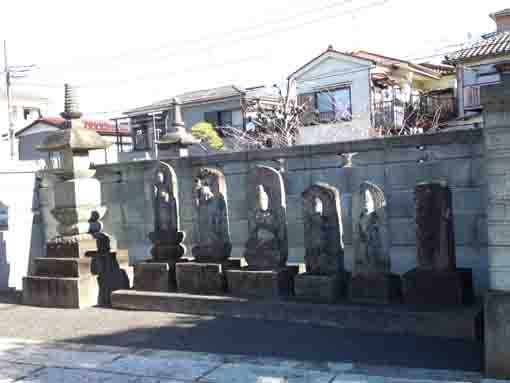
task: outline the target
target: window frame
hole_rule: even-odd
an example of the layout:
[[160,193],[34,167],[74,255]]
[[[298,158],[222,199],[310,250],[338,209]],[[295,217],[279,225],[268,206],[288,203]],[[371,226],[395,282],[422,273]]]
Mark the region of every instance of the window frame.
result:
[[350,84],[348,85],[342,85],[331,87],[324,88],[317,90],[313,92],[314,98],[314,105],[317,112],[319,116],[319,120],[322,121],[324,120],[321,118],[320,119],[321,113],[319,109],[319,95],[322,94],[333,93],[337,91],[346,90],[348,91],[349,103],[348,110],[350,117],[347,119],[342,118],[337,120],[336,116],[338,112],[336,109],[336,105],[332,103],[332,110],[329,112],[321,112],[324,113],[332,113],[334,118],[330,118],[329,121],[346,121],[344,122],[352,121],[353,117],[352,116],[352,88]]

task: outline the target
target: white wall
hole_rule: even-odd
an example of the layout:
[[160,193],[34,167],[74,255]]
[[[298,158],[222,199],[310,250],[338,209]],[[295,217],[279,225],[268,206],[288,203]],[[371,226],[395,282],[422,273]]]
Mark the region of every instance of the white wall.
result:
[[27,275],[31,257],[32,258],[44,255],[44,247],[43,230],[37,202],[34,198],[34,190],[36,183],[36,163],[13,161],[8,158],[8,141],[1,141],[0,146],[0,191],[0,200],[9,207],[9,225],[8,230],[0,232],[0,290],[11,288],[22,289],[22,278]]

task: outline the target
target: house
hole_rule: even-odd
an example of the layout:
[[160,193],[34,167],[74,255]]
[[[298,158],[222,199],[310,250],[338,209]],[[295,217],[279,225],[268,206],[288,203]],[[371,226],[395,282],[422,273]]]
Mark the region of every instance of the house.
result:
[[454,91],[455,83],[454,68],[443,64],[441,68],[418,64],[365,51],[348,52],[339,52],[329,45],[328,49],[302,66],[288,77],[295,89],[299,104],[306,104],[309,110],[303,118],[304,125],[301,129],[298,140],[299,144],[312,144],[325,142],[351,140],[380,135],[382,133],[402,134],[409,126],[416,127],[420,116],[435,114],[434,105],[441,103],[445,120],[455,113]]
[[145,106],[129,110],[124,113],[130,122],[134,146],[132,154],[128,155],[125,159],[151,158],[158,155],[154,143],[165,133],[173,114],[173,101],[176,97],[180,103],[183,118],[186,128],[190,129],[199,122],[209,122],[215,127],[229,126],[243,128],[248,117],[254,112],[251,107],[255,99],[263,104],[269,106],[277,104],[277,98],[273,90],[264,86],[245,88],[233,85],[229,85],[211,89],[188,92]]
[[[21,130],[27,125],[43,115],[47,115],[56,111],[55,109],[56,105],[54,94],[51,90],[45,88],[33,86],[21,83],[16,83],[11,89],[11,102],[10,109],[13,132]],[[0,143],[2,158],[4,160],[11,159],[11,153],[9,141],[9,112],[7,94],[5,86],[0,86]],[[13,159],[17,158],[16,145],[13,145]]]
[[[61,117],[40,117],[16,133],[15,137],[17,141],[19,158],[20,161],[33,161],[39,163],[39,167],[58,167],[59,158],[49,158],[47,153],[39,152],[36,147],[42,143],[48,135],[57,130],[65,128],[65,120]],[[108,149],[96,151],[91,151],[91,162],[95,164],[109,163],[116,162],[118,159],[120,137],[124,138],[124,144],[129,144],[130,132],[126,127],[119,127],[108,121],[102,121],[82,119],[85,128],[94,129],[104,138],[113,144]]]
[[489,15],[494,21],[496,25],[496,31],[486,34],[466,48],[457,51],[445,57],[445,63],[455,66],[458,85],[457,90],[457,98],[458,102],[459,116],[465,120],[477,122],[481,121],[480,86],[487,85],[500,81],[500,75],[496,68],[496,64],[501,62],[510,61],[510,9],[505,9]]

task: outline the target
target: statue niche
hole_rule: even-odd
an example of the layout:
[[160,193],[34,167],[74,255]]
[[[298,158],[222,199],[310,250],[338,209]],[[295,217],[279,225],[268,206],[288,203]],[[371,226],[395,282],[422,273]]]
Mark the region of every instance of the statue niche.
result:
[[248,239],[244,256],[249,268],[253,270],[275,270],[283,268],[286,264],[288,252],[287,242],[285,192],[282,178],[279,172],[272,168],[264,166],[257,166],[248,174],[248,201],[249,205],[248,216]]
[[386,202],[383,191],[376,185],[367,181],[362,183],[357,193],[353,198],[353,230],[354,252],[354,274],[367,273],[389,273],[391,268],[390,253],[389,234],[386,210]]
[[195,204],[198,216],[198,244],[192,248],[192,252],[197,262],[224,262],[229,258],[232,247],[230,236],[228,214],[228,209],[226,201],[226,185],[224,176],[219,170],[208,168],[201,168],[195,180],[195,186],[194,190],[195,198]]
[[164,162],[160,162],[155,172],[153,189],[154,225],[154,231],[148,235],[153,243],[151,251],[154,261],[169,262],[173,263],[185,254],[185,248],[182,244],[185,233],[180,230],[178,196],[178,190],[176,174],[172,167]]
[[352,276],[349,291],[349,297],[352,301],[378,303],[390,303],[400,300],[402,287],[400,276],[391,273],[390,245],[389,228],[386,209],[386,199],[381,188],[370,182],[364,181],[353,196],[353,229],[354,263]]
[[341,219],[340,197],[337,189],[329,185],[322,183],[318,183],[308,188],[303,194],[304,235],[305,243],[305,256],[306,272],[311,274],[320,275],[332,275],[340,272],[344,270],[344,247],[342,239],[343,233]]

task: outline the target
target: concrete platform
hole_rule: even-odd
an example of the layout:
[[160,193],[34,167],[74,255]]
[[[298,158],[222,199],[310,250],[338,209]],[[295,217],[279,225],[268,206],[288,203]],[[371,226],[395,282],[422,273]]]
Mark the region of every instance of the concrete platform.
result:
[[210,296],[173,293],[157,293],[122,290],[112,293],[112,307],[120,309],[169,312],[188,314],[221,316],[272,320],[314,324],[379,333],[406,334],[457,339],[475,340],[481,338],[481,318],[482,308],[479,304],[451,309],[415,309],[400,305],[359,305],[344,303],[334,305],[297,302],[289,299],[283,300],[271,300],[253,299],[225,296]]

